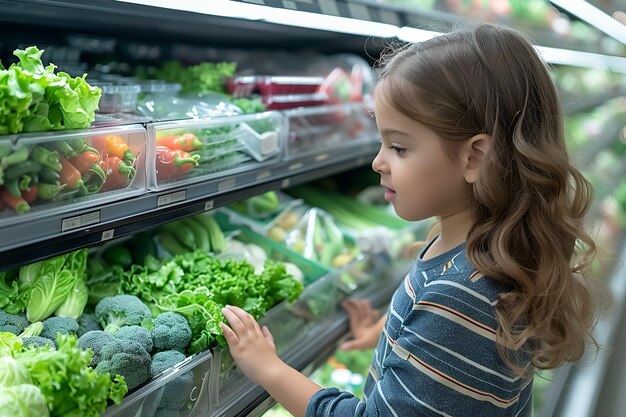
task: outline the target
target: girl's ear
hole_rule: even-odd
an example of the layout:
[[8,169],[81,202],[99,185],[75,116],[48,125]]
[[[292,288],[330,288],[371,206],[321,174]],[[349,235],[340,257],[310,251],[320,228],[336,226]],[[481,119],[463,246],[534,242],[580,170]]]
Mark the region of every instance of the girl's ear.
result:
[[464,173],[466,182],[473,183],[477,180],[480,169],[491,146],[492,140],[492,136],[485,134],[478,134],[468,140],[463,148],[462,162],[464,165]]

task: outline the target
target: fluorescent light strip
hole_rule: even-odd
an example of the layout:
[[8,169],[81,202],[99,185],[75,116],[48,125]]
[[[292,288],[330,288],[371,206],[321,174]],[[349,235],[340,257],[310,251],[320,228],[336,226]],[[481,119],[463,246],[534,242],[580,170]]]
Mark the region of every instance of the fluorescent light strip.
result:
[[547,47],[543,46],[535,46],[535,48],[546,62],[554,64],[566,65],[590,68],[596,68],[626,73],[626,58],[571,50]]
[[603,32],[626,45],[626,30],[625,26],[588,2],[583,0],[548,0],[553,4],[560,7]]
[[[224,0],[116,0],[123,2],[183,11],[234,18],[253,20],[263,20],[277,24],[335,32],[357,34],[367,36],[394,37],[407,42],[421,42],[443,34],[438,32],[408,27],[399,27],[392,25],[355,19],[298,11]],[[626,58],[549,47],[535,46],[545,61],[555,64],[606,69],[626,73]]]

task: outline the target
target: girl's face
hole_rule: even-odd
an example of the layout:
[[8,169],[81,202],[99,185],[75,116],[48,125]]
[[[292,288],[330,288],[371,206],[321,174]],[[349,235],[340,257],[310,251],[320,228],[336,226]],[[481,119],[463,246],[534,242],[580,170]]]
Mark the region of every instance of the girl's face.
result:
[[467,208],[469,187],[465,180],[462,164],[451,161],[442,147],[442,139],[435,132],[424,125],[404,115],[390,106],[383,93],[384,81],[376,87],[374,92],[376,123],[382,138],[381,149],[372,164],[373,169],[381,175],[381,185],[386,188],[385,199],[392,203],[398,216],[411,222],[436,216],[449,216]]

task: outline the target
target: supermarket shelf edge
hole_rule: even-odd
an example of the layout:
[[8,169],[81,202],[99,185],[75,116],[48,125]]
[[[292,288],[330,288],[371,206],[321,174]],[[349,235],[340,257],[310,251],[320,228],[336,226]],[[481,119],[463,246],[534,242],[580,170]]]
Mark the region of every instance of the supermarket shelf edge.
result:
[[[208,181],[185,185],[163,191],[156,191],[137,197],[85,209],[67,212],[60,215],[31,218],[27,221],[19,221],[2,227],[0,235],[0,271],[9,269],[81,248],[96,245],[106,240],[135,234],[174,220],[197,214],[266,192],[310,181],[367,164],[372,160],[379,147],[378,143],[371,143],[356,149],[350,148],[350,152],[327,150],[299,158],[229,176],[222,176]],[[68,230],[68,225],[77,227]]]

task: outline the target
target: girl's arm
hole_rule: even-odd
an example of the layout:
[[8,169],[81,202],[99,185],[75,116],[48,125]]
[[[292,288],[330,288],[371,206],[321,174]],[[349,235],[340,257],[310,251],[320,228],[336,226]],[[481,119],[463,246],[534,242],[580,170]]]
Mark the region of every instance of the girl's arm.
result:
[[260,328],[255,319],[245,311],[237,307],[228,306],[222,310],[231,327],[222,323],[222,328],[232,356],[243,373],[252,381],[260,385],[278,402],[282,405],[295,417],[304,417],[309,400],[321,387],[285,363],[277,356],[273,339],[267,327]]

